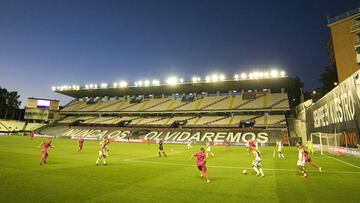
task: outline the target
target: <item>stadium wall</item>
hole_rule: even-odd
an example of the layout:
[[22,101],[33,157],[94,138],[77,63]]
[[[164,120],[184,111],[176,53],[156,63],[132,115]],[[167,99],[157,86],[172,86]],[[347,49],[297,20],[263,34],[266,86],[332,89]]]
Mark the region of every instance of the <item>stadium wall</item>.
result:
[[307,138],[310,139],[310,134],[319,132],[333,134],[343,133],[340,137],[340,146],[355,147],[360,143],[359,135],[360,131],[359,129],[360,125],[360,70],[350,76],[322,98],[306,109],[306,116]]
[[202,129],[184,129],[162,128],[115,128],[117,127],[109,128],[72,127],[65,130],[59,131],[59,133],[51,133],[39,132],[39,136],[69,137],[75,139],[79,137],[82,137],[86,139],[92,139],[99,140],[105,137],[113,138],[118,141],[126,141],[127,139],[136,140],[144,140],[155,141],[159,139],[162,139],[168,143],[185,143],[190,139],[196,142],[206,142],[223,143],[226,139],[230,142],[240,145],[245,143],[248,139],[252,139],[262,144],[273,145],[279,139],[283,140],[284,143],[289,143],[287,129],[236,129],[232,130],[222,129],[210,129],[206,128]]

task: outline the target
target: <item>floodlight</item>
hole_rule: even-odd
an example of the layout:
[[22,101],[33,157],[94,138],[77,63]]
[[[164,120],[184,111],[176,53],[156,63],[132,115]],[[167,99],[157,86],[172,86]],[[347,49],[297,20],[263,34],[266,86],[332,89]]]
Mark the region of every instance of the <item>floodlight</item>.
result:
[[216,74],[212,74],[211,79],[213,82],[217,82],[219,80],[219,76]]
[[280,71],[280,76],[282,76],[282,77],[286,75],[286,72],[284,71]]
[[161,85],[160,84],[160,81],[158,80],[153,80],[152,83],[152,85],[157,86]]
[[99,86],[102,88],[107,88],[108,84],[107,83],[103,83]]
[[211,81],[211,77],[210,76],[206,76],[205,80],[207,81],[205,82],[210,82]]
[[224,81],[225,80],[225,76],[226,75],[222,74],[219,76],[220,81]]
[[150,81],[149,80],[145,80],[144,82],[144,86],[149,86],[150,85]]
[[236,74],[234,75],[234,79],[238,80],[239,76],[240,75]]
[[246,79],[247,78],[247,74],[246,73],[242,73],[241,75],[241,79]]
[[[119,84],[120,87],[122,88],[127,87],[128,83],[125,81],[121,81]],[[135,84],[135,86],[136,86],[136,85]]]
[[276,70],[272,70],[270,74],[271,74],[271,77],[278,77],[279,76],[279,72]]
[[170,77],[166,80],[167,84],[172,85],[176,85],[178,83],[178,79],[175,77]]

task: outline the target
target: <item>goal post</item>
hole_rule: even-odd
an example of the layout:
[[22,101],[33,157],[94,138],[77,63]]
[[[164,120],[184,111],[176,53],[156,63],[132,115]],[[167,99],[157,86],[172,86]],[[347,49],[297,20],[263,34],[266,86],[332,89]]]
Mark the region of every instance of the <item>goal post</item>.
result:
[[340,146],[340,135],[341,137],[342,133],[336,133],[336,131],[333,133],[327,133],[321,132],[311,133],[310,136],[310,141],[313,143],[315,151],[316,150],[320,150],[321,155],[322,154],[325,152],[327,152],[334,153],[334,149],[339,146]]

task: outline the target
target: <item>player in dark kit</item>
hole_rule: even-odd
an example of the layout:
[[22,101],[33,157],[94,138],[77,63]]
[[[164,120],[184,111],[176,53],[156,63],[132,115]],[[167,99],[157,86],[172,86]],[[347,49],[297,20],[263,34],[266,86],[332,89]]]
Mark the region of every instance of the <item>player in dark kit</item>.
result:
[[159,141],[159,149],[158,154],[159,152],[159,157],[161,157],[161,153],[163,153],[166,158],[167,156],[163,150],[163,142],[161,138]]
[[78,151],[79,153],[82,149],[84,144],[84,139],[80,137],[79,141],[78,142]]

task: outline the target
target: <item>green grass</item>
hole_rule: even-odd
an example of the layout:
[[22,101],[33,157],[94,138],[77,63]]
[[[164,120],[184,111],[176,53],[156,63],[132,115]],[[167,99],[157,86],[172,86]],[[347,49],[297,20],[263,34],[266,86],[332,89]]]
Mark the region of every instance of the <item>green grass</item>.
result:
[[[168,154],[167,158],[157,158],[157,145],[118,143],[111,143],[107,166],[95,166],[95,161],[97,157],[98,141],[86,141],[82,153],[77,153],[77,141],[62,139],[53,139],[54,148],[49,150],[48,164],[43,166],[38,165],[41,149],[37,146],[45,139],[38,138],[32,141],[27,137],[10,137],[0,136],[0,202],[169,202],[284,202],[360,202],[360,169],[340,162],[318,154],[312,156],[313,160],[322,166],[323,172],[319,172],[309,166],[310,171],[307,178],[300,177],[296,167],[297,153],[295,148],[284,148],[286,159],[282,161],[272,157],[272,147],[261,148],[263,160],[262,164],[265,174],[264,178],[256,177],[251,167],[252,155],[248,155],[244,147],[232,147],[231,152],[226,152],[224,147],[212,147],[216,157],[208,159],[207,164],[211,183],[207,183],[200,178],[194,160],[190,161],[189,158],[201,145],[195,145],[193,150],[187,150],[185,145],[165,145],[165,150]],[[331,155],[336,158],[360,167],[360,160],[352,157],[339,157]],[[248,175],[241,174],[243,169],[248,170]]]

